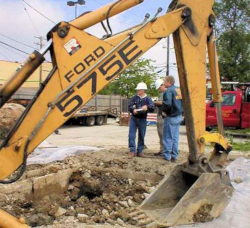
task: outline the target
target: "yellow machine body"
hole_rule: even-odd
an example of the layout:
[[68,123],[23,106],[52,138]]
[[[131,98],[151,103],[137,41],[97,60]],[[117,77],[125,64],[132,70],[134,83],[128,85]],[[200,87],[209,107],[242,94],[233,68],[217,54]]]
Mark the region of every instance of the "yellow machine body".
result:
[[[218,70],[216,55],[207,39],[212,36],[212,27],[211,20],[214,16],[212,8],[215,0],[174,0],[171,4],[167,13],[160,17],[155,17],[132,28],[103,40],[95,37],[81,30],[105,19],[108,14],[104,14],[112,5],[107,6],[89,14],[84,15],[69,23],[61,22],[52,29],[48,35],[50,42],[49,49],[52,57],[53,69],[41,86],[37,94],[22,116],[11,131],[2,145],[0,152],[0,179],[2,183],[8,183],[12,180],[4,180],[16,171],[18,176],[13,180],[18,179],[25,169],[27,157],[39,144],[64,123],[79,109],[149,49],[162,39],[173,33],[174,42],[184,106],[188,141],[190,155],[187,163],[176,167],[172,173],[168,175],[147,200],[141,205],[141,209],[155,222],[163,226],[191,223],[195,222],[192,216],[204,205],[211,205],[211,217],[217,217],[228,203],[232,192],[227,173],[222,167],[231,147],[221,134],[209,136],[205,131],[205,106],[206,66],[206,54],[207,44],[210,51],[209,58],[213,65],[212,70]],[[0,96],[1,106],[5,103],[5,99],[15,91],[31,73],[30,68],[26,65],[10,79],[11,80],[0,88]],[[115,5],[114,11],[110,10],[110,17],[143,1],[137,0],[122,0]],[[209,160],[203,155],[205,142],[213,142],[214,150]],[[218,87],[220,77],[215,72],[216,79],[212,85]],[[175,194],[174,190],[182,187],[182,191]],[[7,227],[0,219],[0,227]],[[219,102],[221,98],[219,96],[215,99]],[[215,184],[219,189],[214,189]],[[17,84],[11,86],[12,82]],[[10,226],[15,228],[20,226]]]

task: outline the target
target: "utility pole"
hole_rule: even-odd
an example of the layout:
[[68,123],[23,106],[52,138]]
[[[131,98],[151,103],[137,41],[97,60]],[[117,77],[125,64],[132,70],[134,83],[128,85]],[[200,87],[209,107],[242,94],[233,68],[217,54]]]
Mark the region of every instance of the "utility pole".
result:
[[169,55],[170,51],[169,37],[167,37],[167,61],[166,72],[166,76],[168,76],[170,72],[169,73],[170,69],[169,71],[170,67],[170,59]]
[[[42,49],[43,45],[43,40],[46,40],[41,36],[37,37],[34,37],[38,39],[39,39],[39,43],[34,43],[38,45],[39,45],[40,51]],[[39,85],[41,85],[42,81],[42,65],[41,63],[39,70]]]

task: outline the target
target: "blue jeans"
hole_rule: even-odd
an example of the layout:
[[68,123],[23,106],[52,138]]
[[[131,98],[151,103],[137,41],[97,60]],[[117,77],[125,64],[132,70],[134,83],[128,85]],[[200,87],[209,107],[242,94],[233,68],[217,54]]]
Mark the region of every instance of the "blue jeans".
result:
[[138,142],[137,153],[142,153],[145,144],[144,143],[145,133],[146,135],[147,120],[145,119],[139,119],[132,116],[131,116],[130,120],[129,135],[129,144],[130,152],[135,153],[136,151],[136,143],[135,143],[137,128],[139,132],[138,137]]
[[176,159],[178,158],[178,154],[179,134],[179,130],[180,124],[182,120],[182,116],[180,114],[179,116],[173,117],[167,117],[164,119],[163,138],[163,142],[164,148],[163,153],[164,157],[166,160],[170,160],[171,158]]

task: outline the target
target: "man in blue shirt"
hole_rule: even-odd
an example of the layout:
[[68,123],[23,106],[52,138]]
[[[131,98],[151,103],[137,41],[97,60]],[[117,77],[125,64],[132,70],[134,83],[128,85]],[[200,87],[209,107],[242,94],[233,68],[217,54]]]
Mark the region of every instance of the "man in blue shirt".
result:
[[164,158],[165,160],[175,162],[178,158],[179,131],[180,124],[182,120],[182,115],[183,111],[182,104],[181,98],[182,100],[180,89],[175,86],[175,80],[173,76],[167,76],[165,79],[165,86],[167,89],[164,93],[163,98],[163,102],[162,109],[164,116],[163,140],[164,149],[163,152]]
[[[147,90],[147,85],[142,82],[137,85],[136,89],[137,91],[137,95],[133,96],[129,104],[129,110],[131,114],[130,120],[129,135],[130,158],[132,158],[136,155],[136,151],[139,157],[144,157],[143,153],[142,153],[145,145],[144,140],[146,132],[147,122],[147,115],[148,111],[153,112],[155,108],[154,104],[150,97],[146,96],[145,90]],[[138,137],[138,142],[137,151],[136,149],[136,145],[135,141],[137,128],[139,132]]]

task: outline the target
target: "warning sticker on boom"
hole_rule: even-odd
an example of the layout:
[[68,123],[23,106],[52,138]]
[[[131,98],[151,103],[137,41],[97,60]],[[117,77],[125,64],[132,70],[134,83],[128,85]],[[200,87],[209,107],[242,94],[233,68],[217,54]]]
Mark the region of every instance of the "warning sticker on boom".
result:
[[64,47],[69,54],[72,55],[78,51],[81,47],[81,46],[78,41],[74,38],[73,38],[65,44]]

